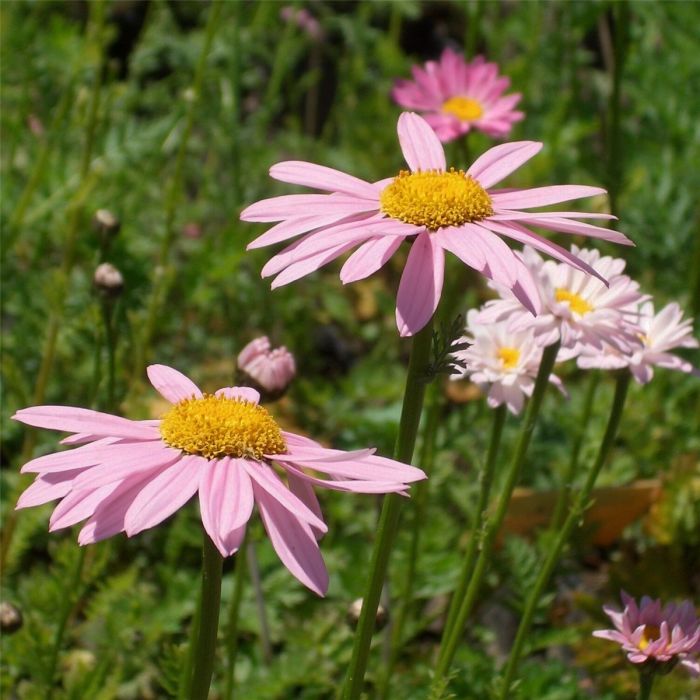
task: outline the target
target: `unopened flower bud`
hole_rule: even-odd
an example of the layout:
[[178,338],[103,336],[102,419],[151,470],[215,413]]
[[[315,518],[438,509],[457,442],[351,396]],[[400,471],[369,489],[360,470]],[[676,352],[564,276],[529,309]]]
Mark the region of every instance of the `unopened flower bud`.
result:
[[93,219],[93,226],[98,233],[114,236],[119,232],[121,223],[117,216],[112,212],[106,209],[100,209],[95,212]]
[[[348,609],[346,617],[347,622],[352,628],[356,627],[359,621],[363,604],[363,598],[358,598],[352,603]],[[388,621],[388,614],[386,608],[380,604],[377,610],[375,622],[375,629],[380,630],[385,626]]]
[[281,397],[296,373],[295,357],[283,346],[272,350],[269,340],[265,335],[253,340],[244,347],[238,356],[237,361],[240,376],[238,383],[246,384],[260,391],[263,401],[269,401]]
[[110,263],[101,263],[96,269],[94,274],[93,281],[96,288],[101,292],[109,296],[118,296],[122,291],[124,284],[123,277],[121,273],[115,266]]
[[12,604],[6,601],[2,601],[0,604],[0,630],[5,634],[11,634],[19,630],[23,625],[23,617],[20,610]]

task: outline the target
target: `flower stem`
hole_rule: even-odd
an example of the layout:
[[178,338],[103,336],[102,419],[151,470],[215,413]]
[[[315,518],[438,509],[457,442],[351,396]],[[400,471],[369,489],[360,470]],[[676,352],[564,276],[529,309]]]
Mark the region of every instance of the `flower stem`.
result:
[[[384,498],[369,570],[369,577],[354,641],[352,656],[342,695],[344,700],[357,700],[360,695],[367,665],[376,616],[389,558],[398,527],[402,497],[396,494],[388,494]],[[432,339],[432,320],[414,336],[408,368],[399,430],[394,452],[394,458],[410,464],[413,455],[422,409],[426,385],[425,375],[429,364]]]
[[254,543],[251,538],[246,547],[246,552],[247,564],[250,572],[250,576],[254,591],[260,629],[260,638],[262,654],[264,662],[268,665],[272,662],[272,649],[264,597],[258,561]]
[[487,570],[493,544],[504,519],[512,493],[518,479],[536,422],[549,378],[561,343],[557,342],[544,350],[532,395],[528,404],[513,458],[505,477],[505,482],[493,515],[486,524],[484,531],[479,543],[479,552],[476,563],[454,624],[448,634],[444,634],[436,668],[432,687],[436,690],[444,685],[444,678],[448,672],[467,619],[474,605]]
[[535,583],[529,594],[504,673],[502,688],[499,699],[504,700],[508,697],[510,689],[537,605],[565,545],[572,531],[579,522],[589,503],[590,495],[599,474],[608,458],[619,428],[631,375],[627,370],[618,375],[613,402],[607,426],[594,463],[586,478],[585,482],[575,500],[568,515],[542,565]]
[[[429,480],[416,483],[411,526],[411,539],[409,547],[408,562],[404,577],[404,585],[397,605],[395,618],[391,628],[389,657],[386,663],[376,696],[381,700],[389,697],[391,677],[402,644],[404,627],[412,601],[422,527],[427,506]],[[429,475],[432,471],[441,405],[440,385],[437,381],[429,390],[428,405],[421,449],[418,464]]]
[[234,588],[229,609],[226,637],[227,664],[224,700],[233,700],[235,683],[235,668],[238,649],[238,627],[240,606],[246,578],[246,557],[241,554],[247,546],[244,541],[239,549],[235,564]]
[[51,650],[46,678],[47,686],[45,696],[46,700],[51,700],[54,688],[53,684],[59,655],[62,645],[67,624],[80,591],[80,586],[86,555],[86,547],[80,547],[76,559],[72,575],[62,597],[58,624]]
[[443,634],[444,638],[448,638],[454,629],[461,602],[467,590],[477,554],[478,546],[488,519],[488,506],[502,432],[506,416],[506,405],[502,404],[493,411],[493,420],[492,429],[486,462],[479,475],[479,492],[477,504],[472,517],[470,539],[463,563],[457,586],[453,592]]
[[108,412],[112,412],[116,410],[116,395],[115,391],[116,381],[116,350],[117,338],[115,330],[115,299],[105,298],[100,300],[105,336],[105,342],[107,353],[107,391],[106,408]]
[[215,658],[221,595],[221,585],[223,558],[208,535],[204,532],[201,595],[201,603],[199,617],[199,625],[195,647],[190,652],[193,662],[193,668],[190,694],[186,696],[191,700],[207,700],[213,672]]
[[654,682],[655,676],[654,672],[644,672],[640,671],[639,675],[640,679],[640,687],[638,696],[638,700],[650,700],[652,687]]
[[555,533],[562,524],[570,500],[573,483],[578,469],[581,450],[592,411],[593,404],[600,379],[600,373],[595,370],[591,373],[586,393],[582,413],[567,469],[564,475],[550,525],[550,530]]

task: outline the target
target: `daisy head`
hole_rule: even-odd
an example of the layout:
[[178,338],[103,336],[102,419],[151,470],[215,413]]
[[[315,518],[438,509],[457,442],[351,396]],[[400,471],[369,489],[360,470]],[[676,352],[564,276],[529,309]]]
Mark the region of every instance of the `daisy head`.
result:
[[252,386],[262,393],[264,399],[273,400],[281,396],[296,374],[296,366],[294,356],[283,346],[273,349],[266,335],[253,340],[244,347],[239,354],[237,360],[238,369],[245,384]]
[[685,601],[677,605],[672,603],[662,606],[661,601],[644,596],[639,604],[623,591],[621,595],[624,607],[622,612],[606,605],[603,609],[613,622],[614,629],[598,630],[593,632],[594,636],[619,643],[630,661],[636,664],[672,666],[679,662],[683,665],[694,675],[700,675],[700,664],[697,659],[700,652],[700,621],[691,602]]
[[467,265],[510,290],[533,314],[539,310],[539,300],[534,292],[528,269],[502,239],[528,244],[587,273],[600,276],[588,263],[529,229],[530,225],[550,230],[592,236],[624,244],[631,243],[621,232],[576,221],[572,218],[613,218],[608,215],[571,212],[530,212],[525,210],[606,192],[600,188],[574,185],[502,190],[493,187],[536,154],[543,144],[526,141],[499,145],[487,151],[466,170],[448,168],[442,144],[426,121],[416,114],[403,113],[398,120],[398,136],[408,168],[384,180],[370,183],[327,167],[299,161],[282,162],[269,170],[273,178],[322,190],[330,194],[285,195],[255,202],[241,213],[242,220],[254,222],[279,222],[248,245],[249,250],[300,237],[267,262],[261,275],[274,276],[273,289],[299,279],[355,248],[339,273],[344,284],[363,279],[380,269],[406,240],[411,244],[397,294],[396,321],[401,336],[413,335],[429,322],[438,304],[443,286],[445,250],[455,255]]
[[50,531],[85,521],[77,539],[82,546],[124,532],[130,537],[161,523],[197,494],[203,527],[223,557],[233,554],[240,546],[255,505],[272,544],[282,562],[297,579],[319,595],[325,594],[329,578],[316,540],[327,531],[313,486],[365,493],[405,492],[409,483],[425,478],[422,470],[375,455],[372,449],[348,452],[325,448],[312,440],[283,430],[259,401],[259,392],[247,387],[228,387],[207,395],[182,373],[161,364],[148,367],[149,380],[172,407],[158,420],[136,421],[81,408],[58,406],[40,406],[19,410],[13,418],[32,426],[74,433],[61,442],[76,448],[39,457],[22,466],[22,471],[38,474],[34,482],[22,493],[16,508],[36,506],[60,499],[50,518]]
[[[471,310],[467,315],[466,335],[461,340],[470,344],[468,348],[455,353],[455,357],[464,363],[465,368],[461,376],[466,377],[488,391],[488,404],[493,408],[505,403],[512,414],[518,414],[523,409],[524,397],[532,394],[543,351],[542,345],[537,341],[532,328],[514,331],[507,321],[485,324],[479,323],[479,311]],[[561,388],[561,384],[558,378],[551,374],[550,380]]]
[[442,142],[449,142],[475,129],[493,137],[506,137],[514,123],[523,119],[523,113],[514,109],[522,96],[518,93],[503,95],[510,85],[509,77],[500,76],[497,64],[487,63],[481,55],[468,64],[462,55],[447,47],[438,61],[429,61],[422,67],[416,66],[412,67],[413,80],[398,80],[392,91],[392,97],[400,106],[421,112]]
[[636,323],[638,316],[638,305],[644,298],[639,289],[639,285],[623,273],[625,266],[625,260],[600,255],[599,251],[582,249],[572,246],[571,253],[587,264],[597,273],[595,277],[568,265],[544,260],[533,250],[525,247],[523,259],[531,275],[543,311],[534,319],[508,289],[496,286],[502,298],[487,304],[480,318],[483,323],[508,318],[515,329],[532,326],[543,345],[549,345],[560,339],[562,347],[560,360],[569,359],[580,354],[585,347],[601,350],[608,345],[626,354],[640,345]]

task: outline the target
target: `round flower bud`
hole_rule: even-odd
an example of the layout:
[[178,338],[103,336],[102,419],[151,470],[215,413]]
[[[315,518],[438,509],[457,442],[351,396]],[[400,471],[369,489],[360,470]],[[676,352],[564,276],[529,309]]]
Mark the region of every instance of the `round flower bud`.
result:
[[93,219],[93,226],[97,232],[103,234],[115,235],[120,231],[121,222],[115,214],[106,209],[100,209],[95,212]]
[[102,293],[109,296],[118,296],[122,291],[124,284],[123,277],[121,273],[115,266],[110,263],[101,263],[96,269],[94,274],[93,281],[96,288]]
[[274,400],[283,395],[296,373],[296,367],[294,357],[284,346],[272,349],[269,340],[265,335],[255,339],[246,345],[238,355],[237,362],[239,373],[238,383],[252,387],[259,391],[264,401]]
[[[357,598],[349,607],[346,615],[346,619],[348,623],[352,628],[356,627],[359,621],[363,603],[363,598]],[[388,613],[385,607],[381,603],[377,610],[375,621],[375,629],[380,630],[385,627],[388,621]]]
[[0,604],[0,630],[5,634],[11,634],[19,630],[23,625],[23,617],[21,611],[14,605],[6,601],[2,601]]

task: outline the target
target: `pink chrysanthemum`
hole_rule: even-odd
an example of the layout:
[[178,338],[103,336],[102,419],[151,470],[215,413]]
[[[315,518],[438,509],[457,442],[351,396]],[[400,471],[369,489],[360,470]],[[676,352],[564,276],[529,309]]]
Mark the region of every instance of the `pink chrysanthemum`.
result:
[[578,365],[583,368],[618,369],[628,367],[638,384],[647,384],[653,377],[654,365],[700,376],[700,371],[689,362],[668,351],[678,347],[695,348],[699,346],[698,340],[692,336],[692,320],[684,318],[678,303],[671,303],[655,314],[653,302],[645,300],[639,307],[636,330],[640,343],[629,352],[623,352],[618,348],[607,345],[601,350],[594,347],[585,346],[577,359]]
[[623,591],[621,595],[624,606],[622,612],[605,605],[603,609],[613,622],[615,629],[593,631],[594,636],[616,642],[627,652],[627,659],[636,664],[643,664],[647,662],[680,662],[694,675],[700,674],[700,664],[695,656],[700,653],[700,622],[690,601],[685,601],[678,605],[670,603],[662,607],[661,602],[644,595],[638,607],[635,600]]
[[[502,298],[487,303],[479,318],[483,324],[507,319],[514,330],[532,327],[542,343],[547,346],[560,339],[562,348],[559,360],[570,359],[582,352],[585,347],[601,349],[608,344],[624,352],[630,352],[640,344],[637,322],[638,316],[638,303],[645,298],[639,290],[639,285],[623,273],[625,266],[625,260],[600,255],[599,251],[582,249],[572,246],[572,254],[587,264],[598,273],[598,279],[568,265],[543,260],[535,251],[528,247],[523,250],[523,259],[530,273],[543,310],[535,319],[509,291],[495,285]],[[609,281],[607,285],[600,281],[601,277]]]
[[280,396],[285,390],[296,374],[296,366],[294,356],[283,346],[272,349],[269,339],[265,336],[261,336],[248,343],[240,352],[237,359],[238,368],[253,382],[256,388],[260,389],[271,398]]
[[[221,554],[228,557],[239,548],[255,503],[276,553],[292,574],[313,591],[323,596],[329,580],[316,538],[327,531],[312,485],[343,491],[368,493],[405,492],[408,484],[426,477],[420,469],[374,455],[372,449],[350,452],[328,449],[307,438],[281,430],[269,413],[258,404],[259,393],[251,388],[229,387],[206,395],[187,377],[168,366],[154,365],[147,368],[151,384],[173,405],[160,421],[135,421],[86,409],[61,406],[41,406],[19,410],[13,418],[31,426],[75,433],[62,443],[81,447],[40,457],[25,464],[21,471],[38,473],[36,480],[20,497],[17,508],[27,508],[61,498],[50,519],[51,532],[87,520],[77,538],[82,546],[125,532],[129,537],[161,523],[198,493],[203,526]],[[328,474],[328,481],[306,470]]]
[[442,142],[449,142],[476,128],[492,137],[503,137],[508,135],[514,123],[523,119],[524,114],[514,109],[522,96],[518,93],[503,95],[510,85],[510,78],[499,76],[497,63],[487,63],[482,56],[477,56],[471,63],[467,63],[462,55],[446,47],[438,61],[428,61],[423,68],[412,66],[413,80],[398,80],[392,91],[392,97],[402,107],[421,112]]
[[467,171],[447,169],[443,147],[430,126],[416,114],[403,112],[398,121],[399,142],[411,171],[401,171],[397,176],[373,184],[323,166],[297,161],[278,163],[269,170],[273,178],[332,192],[328,194],[288,195],[262,200],[244,209],[241,219],[256,222],[281,221],[248,245],[249,249],[263,247],[305,234],[267,262],[262,271],[263,276],[276,275],[271,287],[279,287],[309,274],[358,245],[341,269],[340,277],[344,284],[365,278],[384,266],[405,239],[415,236],[398,289],[396,319],[401,336],[413,335],[430,320],[439,302],[443,283],[445,249],[458,256],[464,263],[511,290],[535,314],[539,308],[537,294],[533,294],[529,271],[500,236],[530,245],[585,272],[599,276],[591,266],[564,249],[528,229],[526,225],[631,244],[624,234],[573,220],[569,217],[612,218],[608,215],[571,212],[527,212],[520,209],[543,206],[606,192],[600,188],[574,185],[502,190],[491,188],[536,154],[543,145],[537,142],[518,142],[499,145],[481,155]]
[[[473,309],[467,313],[466,335],[460,340],[470,343],[469,348],[454,353],[454,357],[464,362],[465,368],[463,372],[452,377],[455,379],[466,376],[473,382],[488,390],[488,406],[496,407],[504,403],[512,413],[517,415],[523,409],[524,397],[532,394],[544,347],[536,339],[532,328],[513,331],[507,321],[485,324],[479,323],[479,312]],[[563,391],[561,381],[554,375],[550,375],[550,381]]]

